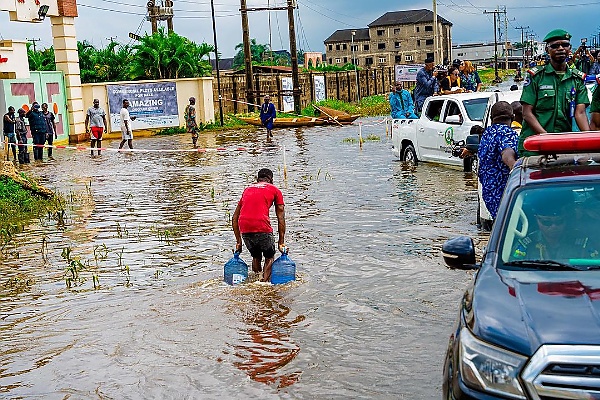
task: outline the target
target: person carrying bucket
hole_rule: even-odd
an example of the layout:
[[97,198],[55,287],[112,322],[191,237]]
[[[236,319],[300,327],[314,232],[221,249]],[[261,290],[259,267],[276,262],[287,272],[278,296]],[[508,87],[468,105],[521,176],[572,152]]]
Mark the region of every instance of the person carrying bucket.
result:
[[[273,231],[270,222],[269,212],[271,205],[275,204],[275,210],[278,222],[278,248],[282,253],[286,250],[284,242],[286,226],[285,222],[284,201],[281,191],[273,184],[273,172],[266,168],[258,171],[257,182],[247,187],[244,191],[233,215],[232,225],[236,240],[235,252],[241,252],[243,240],[252,257],[252,270],[257,273],[262,271],[261,281],[266,282],[270,280],[273,261],[276,252]],[[263,255],[265,257],[263,269],[261,265]]]

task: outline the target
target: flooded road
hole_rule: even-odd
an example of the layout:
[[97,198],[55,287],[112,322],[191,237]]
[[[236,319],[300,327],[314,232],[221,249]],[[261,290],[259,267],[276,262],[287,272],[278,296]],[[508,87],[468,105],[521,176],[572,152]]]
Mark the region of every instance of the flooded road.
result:
[[[409,171],[393,158],[384,125],[375,125],[376,119],[366,119],[362,134],[381,138],[365,142],[361,151],[357,142],[358,125],[275,131],[273,142],[266,142],[264,133],[201,133],[199,147],[250,147],[251,151],[212,153],[144,153],[124,154],[105,151],[100,158],[91,159],[86,151],[55,151],[56,161],[32,165],[26,169],[49,187],[61,191],[70,201],[64,217],[32,222],[0,256],[0,396],[8,398],[180,399],[184,398],[439,399],[444,352],[469,274],[444,268],[440,246],[447,239],[464,233],[482,239],[475,226],[476,194],[473,178],[459,171],[423,164]],[[298,267],[298,281],[277,287],[254,283],[231,288],[222,282],[223,267],[235,244],[230,220],[242,190],[262,167],[272,168],[286,203],[287,244]],[[134,139],[135,148],[158,149],[189,148],[191,141],[187,135]],[[118,141],[105,141],[108,147],[117,147]],[[284,148],[288,177],[284,180]],[[252,261],[245,248],[241,258]]]

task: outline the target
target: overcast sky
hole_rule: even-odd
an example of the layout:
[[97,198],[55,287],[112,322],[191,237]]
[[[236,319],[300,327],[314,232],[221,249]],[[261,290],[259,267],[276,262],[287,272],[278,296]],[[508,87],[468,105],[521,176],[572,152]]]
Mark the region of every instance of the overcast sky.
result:
[[[296,21],[297,47],[306,51],[324,51],[323,41],[337,29],[363,28],[386,12],[421,8],[432,9],[432,1],[364,0],[297,0]],[[527,27],[541,39],[551,30],[557,28],[567,29],[574,37],[573,42],[578,44],[581,38],[598,34],[600,23],[595,21],[596,9],[600,1],[593,2],[566,0],[562,3],[555,0],[531,0],[527,2],[520,0],[511,0],[501,5],[506,6],[508,22],[508,36],[511,41],[521,41],[521,31],[516,27]],[[119,43],[129,43],[128,32],[143,34],[151,30],[150,23],[145,20],[146,0],[77,0],[79,16],[76,20],[78,40],[88,40],[96,46],[105,46],[113,36]],[[496,10],[497,3],[490,0],[442,0],[437,3],[438,14],[453,23],[452,34],[453,43],[458,44],[470,42],[494,41],[493,16],[483,12]],[[214,43],[209,0],[173,0],[175,9],[174,28],[176,32],[197,42]],[[234,47],[242,41],[241,33],[240,0],[214,0],[219,51],[223,57],[232,57],[235,53]],[[263,11],[250,13],[250,37],[256,39],[258,43],[271,44],[274,50],[289,48],[289,40],[286,11]],[[0,12],[0,39],[42,39],[37,46],[48,47],[52,44],[50,20],[37,24],[10,22],[7,12]],[[248,7],[285,6],[285,0],[247,0]]]

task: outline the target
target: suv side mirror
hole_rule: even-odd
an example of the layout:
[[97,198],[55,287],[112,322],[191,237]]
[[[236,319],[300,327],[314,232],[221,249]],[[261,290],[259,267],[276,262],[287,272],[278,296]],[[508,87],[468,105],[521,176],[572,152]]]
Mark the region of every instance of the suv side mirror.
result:
[[456,125],[462,124],[462,119],[460,115],[450,115],[445,118],[445,123],[452,124],[458,124]]
[[446,241],[442,247],[442,253],[445,263],[451,268],[455,269],[470,270],[480,268],[476,265],[475,250],[472,238],[466,236],[462,236]]

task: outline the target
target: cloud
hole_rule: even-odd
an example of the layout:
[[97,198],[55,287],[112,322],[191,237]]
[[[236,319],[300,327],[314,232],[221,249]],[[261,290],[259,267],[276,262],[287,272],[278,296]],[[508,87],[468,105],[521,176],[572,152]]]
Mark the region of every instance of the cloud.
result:
[[[297,0],[299,7],[295,12],[298,49],[324,51],[323,41],[336,30],[366,27],[371,22],[386,12],[407,9],[432,8],[432,1],[416,1],[407,8],[396,0],[380,0],[368,2],[361,0]],[[151,31],[150,22],[145,20],[145,1],[135,0],[78,0],[79,17],[75,19],[78,40],[87,40],[97,46],[106,45],[112,36],[122,43],[130,43],[129,32],[145,33]],[[555,0],[530,3],[514,0],[507,2],[508,36],[511,41],[520,41],[521,33],[516,27],[527,26],[541,38],[549,31],[556,28],[563,28],[572,33],[576,41],[597,32],[596,24],[589,9],[600,2],[584,3],[561,3]],[[497,3],[490,0],[479,1],[467,0],[447,0],[438,3],[438,14],[453,23],[453,43],[494,41],[493,16],[484,14],[484,10],[493,11]],[[175,12],[174,27],[176,32],[198,42],[213,43],[212,22],[210,16],[210,2],[197,0],[173,0]],[[272,44],[273,49],[289,48],[289,37],[286,11],[259,11],[249,13],[250,38],[256,38],[259,43]],[[224,58],[235,55],[235,46],[242,42],[240,8],[240,0],[215,0],[215,11],[217,18],[218,49]],[[5,39],[41,38],[37,45],[46,47],[52,44],[49,19],[39,24],[28,24],[9,21],[7,12],[0,13],[0,34]],[[285,0],[248,0],[248,7],[285,6]],[[504,22],[500,28],[504,32]]]

